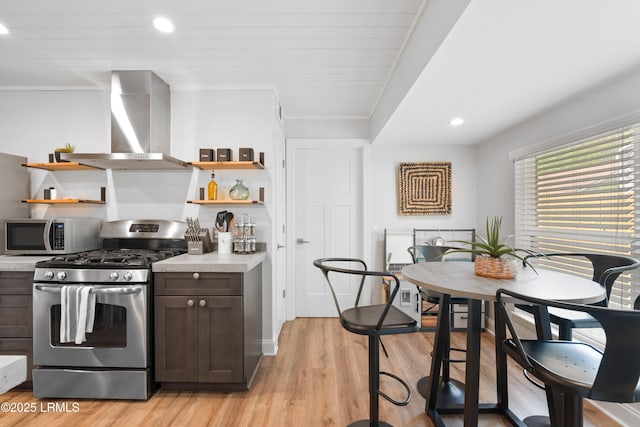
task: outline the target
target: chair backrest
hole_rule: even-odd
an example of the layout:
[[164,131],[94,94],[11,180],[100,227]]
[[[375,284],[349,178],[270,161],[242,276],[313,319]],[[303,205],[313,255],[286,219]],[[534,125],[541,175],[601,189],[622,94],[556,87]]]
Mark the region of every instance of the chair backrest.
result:
[[[640,377],[640,311],[630,310],[621,310],[605,307],[565,303],[529,297],[506,289],[498,289],[496,294],[499,308],[519,352],[525,353],[504,302],[513,303],[523,302],[530,305],[539,305],[549,307],[554,307],[587,313],[595,318],[601,324],[606,336],[606,344],[603,355],[589,398],[596,400],[616,402],[634,402],[640,400],[640,391],[638,385]],[[510,297],[506,299],[502,295]]]
[[640,260],[629,256],[610,254],[584,253],[550,253],[548,254],[538,254],[528,255],[524,260],[529,260],[533,257],[541,258],[556,257],[581,257],[586,258],[591,262],[593,269],[593,275],[592,280],[602,285],[606,289],[607,301],[609,298],[613,284],[622,272],[631,270],[640,267]]
[[414,264],[420,261],[421,258],[425,262],[442,261],[445,253],[449,250],[458,248],[450,246],[422,245],[416,245],[408,248],[407,249],[411,256]]
[[[391,292],[388,300],[376,324],[376,329],[380,329],[399,290],[400,286],[400,282],[396,275],[390,272],[367,270],[367,266],[364,261],[356,258],[321,258],[313,261],[314,266],[321,270],[330,288],[339,315],[342,319],[344,310],[340,306],[338,299],[335,281],[330,278],[330,274],[334,275],[341,274],[360,276],[360,281],[354,303],[351,307],[359,307],[363,289],[367,278],[370,277],[384,277],[393,280],[395,284],[394,288]],[[355,263],[356,267],[352,267]]]

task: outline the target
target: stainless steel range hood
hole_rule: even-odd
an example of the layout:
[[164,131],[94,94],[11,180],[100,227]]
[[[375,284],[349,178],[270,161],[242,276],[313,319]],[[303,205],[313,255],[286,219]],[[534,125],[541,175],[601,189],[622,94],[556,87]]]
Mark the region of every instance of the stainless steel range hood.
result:
[[113,71],[111,90],[111,153],[61,153],[61,159],[75,162],[103,169],[126,169],[130,170],[151,169],[184,169],[190,166],[186,163],[170,156],[170,86],[151,71]]

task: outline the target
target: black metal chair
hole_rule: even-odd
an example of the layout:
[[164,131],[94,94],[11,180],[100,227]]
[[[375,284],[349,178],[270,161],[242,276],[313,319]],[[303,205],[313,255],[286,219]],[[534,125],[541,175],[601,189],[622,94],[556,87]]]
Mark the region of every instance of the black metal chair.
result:
[[[545,384],[546,388],[555,391],[562,400],[558,402],[548,398],[550,417],[562,426],[581,426],[583,421],[583,398],[602,401],[625,403],[640,401],[640,312],[632,310],[618,310],[605,307],[564,303],[528,297],[506,289],[500,289],[496,292],[498,311],[496,327],[504,328],[503,321],[512,337],[506,339],[501,346],[502,350],[528,371],[532,375]],[[606,345],[603,352],[585,343],[561,340],[522,339],[518,336],[505,303],[520,302],[542,310],[554,308],[587,314],[598,321],[606,335]]]
[[[378,395],[397,406],[406,406],[411,400],[411,390],[406,382],[391,373],[380,371],[379,364],[380,336],[385,335],[417,332],[418,328],[416,320],[392,305],[400,287],[399,279],[393,273],[367,270],[366,262],[359,259],[351,258],[325,258],[314,260],[313,264],[322,271],[330,287],[339,316],[341,325],[350,332],[368,336],[369,384],[370,416],[368,420],[362,420],[349,424],[353,427],[378,426],[391,426],[379,420],[379,406]],[[362,305],[360,300],[365,282],[369,277],[391,278],[395,285],[386,304]],[[337,284],[329,278],[334,275],[360,276],[360,282],[354,304],[342,309],[335,288]],[[380,375],[388,376],[400,382],[407,392],[407,397],[402,401],[396,401],[380,390]]]
[[[618,277],[622,272],[631,270],[640,267],[640,261],[629,256],[587,253],[550,253],[548,254],[539,254],[529,255],[524,259],[529,262],[534,258],[568,257],[579,258],[586,258],[591,262],[593,270],[593,276],[592,280],[597,282],[606,289],[607,299],[597,305],[607,306],[613,284]],[[557,325],[560,339],[570,341],[572,340],[572,330],[576,328],[600,328],[599,322],[587,313],[581,312],[570,311],[554,308],[549,309],[550,322]],[[533,314],[533,310],[530,306],[519,304],[517,307],[529,313]]]

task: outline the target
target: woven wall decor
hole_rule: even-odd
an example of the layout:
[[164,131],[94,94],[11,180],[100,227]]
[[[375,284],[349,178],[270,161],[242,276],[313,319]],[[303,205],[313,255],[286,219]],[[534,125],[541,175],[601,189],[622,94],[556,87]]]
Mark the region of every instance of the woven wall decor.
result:
[[399,207],[400,215],[440,215],[451,214],[451,162],[410,162],[399,164]]

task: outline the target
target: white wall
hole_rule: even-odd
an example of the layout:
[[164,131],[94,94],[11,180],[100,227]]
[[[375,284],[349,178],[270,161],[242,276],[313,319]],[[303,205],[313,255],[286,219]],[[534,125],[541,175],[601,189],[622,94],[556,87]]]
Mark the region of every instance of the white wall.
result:
[[[382,146],[378,147],[374,144],[371,148],[370,178],[367,185],[370,196],[370,228],[377,226],[378,232],[372,235],[371,260],[377,268],[384,268],[384,228],[412,230],[414,228],[475,228],[477,199],[476,196],[476,185],[477,177],[475,161],[475,146],[459,146],[449,147],[444,145],[432,146],[428,145],[420,146]],[[414,216],[399,216],[398,199],[398,167],[401,162],[452,162],[452,215]]]
[[[253,198],[257,198],[259,186],[265,188],[266,205],[237,208],[228,206],[218,208],[185,203],[189,199],[198,199],[198,187],[206,187],[211,172],[196,170],[172,171],[59,171],[52,173],[30,168],[32,198],[42,198],[44,187],[55,186],[59,197],[72,196],[99,200],[101,187],[107,187],[107,204],[66,207],[58,205],[31,205],[31,215],[35,217],[92,217],[107,220],[148,218],[182,220],[188,216],[199,217],[202,226],[213,227],[216,211],[224,209],[231,210],[238,218],[246,212],[256,224],[257,240],[272,245],[273,195],[271,191],[274,159],[273,140],[277,102],[271,90],[219,90],[214,91],[172,91],[171,155],[185,161],[197,161],[199,148],[232,148],[236,160],[239,147],[253,147],[256,155],[261,151],[265,152],[265,170],[228,170],[215,173],[221,194],[226,194],[237,179],[243,179]],[[26,156],[29,162],[48,162],[48,154],[68,142],[76,146],[76,152],[95,153],[110,153],[110,116],[108,91],[1,91],[0,99],[0,152]],[[272,321],[272,270],[270,253],[263,264],[263,332],[269,348],[275,348]]]

